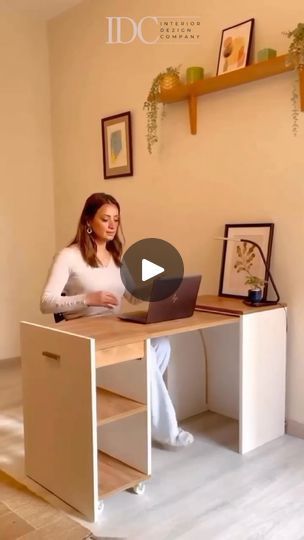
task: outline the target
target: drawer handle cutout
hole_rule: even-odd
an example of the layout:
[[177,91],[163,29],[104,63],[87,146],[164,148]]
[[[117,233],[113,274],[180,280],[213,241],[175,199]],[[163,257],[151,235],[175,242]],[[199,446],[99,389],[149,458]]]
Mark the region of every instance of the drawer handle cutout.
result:
[[44,351],[43,350],[42,355],[50,359],[59,360],[60,360],[60,355],[46,351]]

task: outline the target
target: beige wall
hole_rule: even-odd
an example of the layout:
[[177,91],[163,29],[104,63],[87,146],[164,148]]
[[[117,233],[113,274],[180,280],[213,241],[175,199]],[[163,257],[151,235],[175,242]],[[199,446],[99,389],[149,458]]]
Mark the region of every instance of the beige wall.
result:
[[[109,191],[122,202],[125,233],[129,244],[143,237],[158,236],[171,242],[181,251],[187,272],[203,272],[203,293],[217,293],[222,245],[213,238],[223,233],[224,223],[275,222],[272,270],[283,299],[289,303],[288,370],[288,417],[304,423],[304,344],[301,309],[304,299],[302,283],[304,260],[301,247],[304,237],[303,200],[304,191],[303,164],[304,118],[298,138],[292,137],[290,96],[293,75],[289,73],[199,99],[198,135],[190,136],[186,103],[168,106],[166,118],[162,124],[160,143],[151,158],[147,153],[145,138],[145,118],[142,107],[153,77],[167,66],[182,64],[183,73],[188,65],[203,65],[208,74],[215,74],[221,29],[253,16],[256,20],[254,50],[273,46],[280,54],[286,52],[287,42],[280,31],[292,28],[302,19],[303,9],[301,0],[292,0],[293,8],[271,1],[257,0],[252,10],[242,1],[203,3],[199,0],[161,2],[157,0],[149,7],[143,2],[85,0],[82,4],[51,22],[49,26],[51,61],[52,108],[54,144],[56,229],[58,249],[71,238],[85,197],[95,191]],[[138,20],[144,15],[199,15],[201,19],[201,39],[198,45],[144,45],[138,40],[128,45],[107,45],[105,16],[128,15]],[[133,117],[134,177],[103,181],[100,125],[100,118],[131,109]]]
[[1,185],[0,208],[0,250],[1,254],[0,277],[1,286],[0,311],[0,359],[17,356],[19,352],[19,323],[20,319],[33,320],[43,320],[39,313],[39,295],[54,245],[53,177],[52,179],[48,56],[46,24],[26,17],[0,12],[0,34],[1,38],[0,57],[0,171]]

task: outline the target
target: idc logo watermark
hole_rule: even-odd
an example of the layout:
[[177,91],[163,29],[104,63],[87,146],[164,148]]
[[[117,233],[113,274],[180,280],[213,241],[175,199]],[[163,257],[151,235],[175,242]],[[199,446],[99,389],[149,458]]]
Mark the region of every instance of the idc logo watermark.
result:
[[107,44],[129,44],[137,40],[141,41],[144,45],[188,43],[191,44],[199,43],[200,37],[200,17],[190,16],[183,16],[177,17],[165,16],[161,17],[157,16],[146,16],[137,21],[130,17],[126,16],[117,17],[118,16],[106,17],[107,23]]

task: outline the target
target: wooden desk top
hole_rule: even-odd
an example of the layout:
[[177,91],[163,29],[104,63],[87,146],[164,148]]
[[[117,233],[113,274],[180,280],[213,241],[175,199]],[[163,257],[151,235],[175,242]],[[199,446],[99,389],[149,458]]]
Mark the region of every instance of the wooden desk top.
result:
[[211,327],[237,323],[239,315],[282,306],[274,306],[259,308],[254,308],[244,305],[240,299],[219,297],[215,296],[200,296],[198,299],[198,304],[208,305],[213,308],[226,311],[226,313],[206,312],[195,311],[192,317],[156,323],[146,324],[142,324],[121,320],[115,316],[106,316],[84,317],[62,322],[58,324],[52,324],[51,327],[78,335],[90,337],[96,339],[96,350],[122,346],[137,342],[143,341],[149,338],[171,335]]
[[206,311],[210,310],[210,312],[219,313],[229,314],[238,316],[256,312],[286,307],[286,304],[280,303],[275,305],[271,305],[258,307],[249,306],[244,304],[243,300],[239,298],[227,297],[211,295],[203,295],[198,297],[197,301],[197,305],[202,306]]
[[75,334],[94,338],[96,341],[96,350],[110,348],[146,340],[148,338],[167,336],[199,329],[222,325],[237,323],[238,319],[236,316],[224,315],[212,313],[198,312],[195,311],[192,317],[187,318],[148,324],[142,324],[120,320],[118,317],[110,316],[85,317],[50,325],[58,330],[66,331]]

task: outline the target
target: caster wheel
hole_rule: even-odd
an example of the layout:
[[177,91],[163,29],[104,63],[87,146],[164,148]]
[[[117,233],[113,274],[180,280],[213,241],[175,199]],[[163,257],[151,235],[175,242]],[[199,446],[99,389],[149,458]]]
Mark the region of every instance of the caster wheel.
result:
[[99,500],[101,501],[98,501],[98,512],[101,513],[103,512],[104,508],[104,504],[103,500]]
[[145,484],[142,482],[139,483],[133,487],[133,492],[138,495],[140,495],[144,494],[145,490]]

